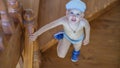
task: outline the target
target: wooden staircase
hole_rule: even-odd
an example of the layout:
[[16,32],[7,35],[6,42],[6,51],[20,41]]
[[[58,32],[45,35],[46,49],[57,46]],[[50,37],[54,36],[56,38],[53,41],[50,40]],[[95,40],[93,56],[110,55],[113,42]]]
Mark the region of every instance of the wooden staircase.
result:
[[[0,68],[40,68],[41,60],[41,52],[43,53],[48,49],[54,45],[57,44],[58,41],[54,39],[53,39],[52,35],[59,30],[61,30],[61,28],[58,28],[55,30],[47,32],[44,34],[47,35],[47,33],[49,38],[45,38],[44,36],[40,36],[35,42],[30,41],[29,38],[29,34],[30,34],[37,30],[36,27],[40,28],[41,27],[49,22],[54,20],[60,17],[65,15],[65,10],[63,5],[66,5],[64,4],[70,0],[63,0],[65,1],[59,0],[50,0],[54,2],[50,2],[47,0],[21,0],[19,3],[17,0],[10,0],[6,1],[2,0],[0,0],[0,11],[5,11],[6,13],[8,9],[8,14],[5,14],[9,16],[14,20],[11,22],[10,20],[10,23],[15,23],[13,24],[14,26],[9,25],[12,29],[10,30],[10,34],[7,34],[4,30],[1,24],[0,29]],[[107,11],[118,4],[119,0],[101,0],[97,1],[93,0],[83,0],[87,5],[87,9],[85,13],[86,14],[86,18],[90,21],[91,21],[102,14],[103,13]],[[10,5],[8,1],[15,1],[16,2],[14,5]],[[51,12],[51,8],[55,8],[54,12],[56,13],[52,14],[48,13],[49,12]],[[24,8],[29,8],[35,11],[32,12],[31,10],[24,10]],[[0,23],[4,23],[1,20],[2,20],[2,16],[1,18],[0,16]],[[16,9],[17,11],[14,12],[12,9]],[[60,7],[61,9],[61,14],[59,11]],[[20,2],[23,4],[24,5],[20,5]],[[25,16],[28,15],[29,15],[29,17]],[[47,14],[49,16],[46,16]],[[57,4],[52,4],[55,3]],[[5,4],[6,2],[6,6]],[[43,7],[44,5],[44,9]],[[49,5],[49,9],[48,7]],[[57,5],[57,9],[56,7]],[[46,15],[44,15],[45,13]],[[9,8],[6,8],[7,7]],[[51,16],[52,15],[52,18]],[[43,39],[45,40],[42,40]]]

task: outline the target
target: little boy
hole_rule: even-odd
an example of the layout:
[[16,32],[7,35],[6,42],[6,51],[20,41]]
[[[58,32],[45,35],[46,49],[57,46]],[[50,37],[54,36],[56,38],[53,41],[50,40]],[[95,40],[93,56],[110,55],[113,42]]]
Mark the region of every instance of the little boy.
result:
[[62,31],[64,32],[59,32],[53,36],[55,37],[55,38],[59,40],[59,42],[57,48],[57,53],[60,58],[64,58],[66,55],[71,44],[73,44],[74,50],[73,50],[71,59],[73,62],[77,62],[78,61],[78,57],[80,53],[80,49],[83,42],[83,45],[87,45],[89,42],[90,31],[90,27],[88,22],[84,17],[84,13],[86,9],[86,7],[85,3],[80,0],[70,0],[66,5],[66,16],[65,16],[54,21],[49,23],[49,24],[46,25],[41,28],[30,36],[30,39],[34,41],[37,37],[46,31],[51,29],[57,26],[62,25],[64,30]]

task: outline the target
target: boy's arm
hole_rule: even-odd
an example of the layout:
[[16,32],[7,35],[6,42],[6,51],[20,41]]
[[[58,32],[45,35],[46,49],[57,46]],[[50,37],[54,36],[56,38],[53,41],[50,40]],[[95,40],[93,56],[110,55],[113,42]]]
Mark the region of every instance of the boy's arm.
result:
[[48,24],[44,26],[34,33],[33,32],[33,36],[38,36],[45,32],[46,31],[51,29],[57,26],[62,25],[62,21],[64,20],[64,17],[62,17],[58,19],[52,22],[51,22]]
[[85,24],[84,26],[85,28],[85,38],[83,42],[84,45],[87,45],[89,43],[90,33],[90,26],[87,20],[84,20]]

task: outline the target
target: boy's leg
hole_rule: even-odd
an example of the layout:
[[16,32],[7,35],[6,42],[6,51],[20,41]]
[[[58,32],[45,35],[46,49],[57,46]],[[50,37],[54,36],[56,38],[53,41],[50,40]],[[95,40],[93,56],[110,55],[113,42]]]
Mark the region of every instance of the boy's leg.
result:
[[60,58],[64,58],[66,55],[71,44],[67,39],[63,38],[61,41],[60,39],[57,47],[57,53]]
[[73,46],[75,51],[79,51],[82,45],[82,42],[81,42],[77,44],[74,44]]
[[71,59],[73,62],[77,62],[78,60],[78,58],[80,54],[80,50],[82,43],[81,41],[79,44],[74,44],[73,47],[74,45],[74,50],[73,50]]

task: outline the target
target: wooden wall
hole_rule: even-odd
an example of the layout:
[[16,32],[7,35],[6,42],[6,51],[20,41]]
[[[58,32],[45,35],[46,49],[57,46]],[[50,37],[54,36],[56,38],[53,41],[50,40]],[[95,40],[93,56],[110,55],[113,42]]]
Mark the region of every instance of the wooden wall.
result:
[[[111,4],[114,5],[115,2],[117,2],[118,0],[83,0],[87,4],[87,9],[85,13],[87,19],[88,18],[89,20],[92,20],[94,17],[93,16],[95,16],[96,17],[96,15],[101,14],[101,13],[98,12],[101,12],[104,9],[107,8],[109,6],[112,7],[112,6],[110,6]],[[91,18],[92,16],[93,18]],[[98,14],[97,13],[98,13]]]

